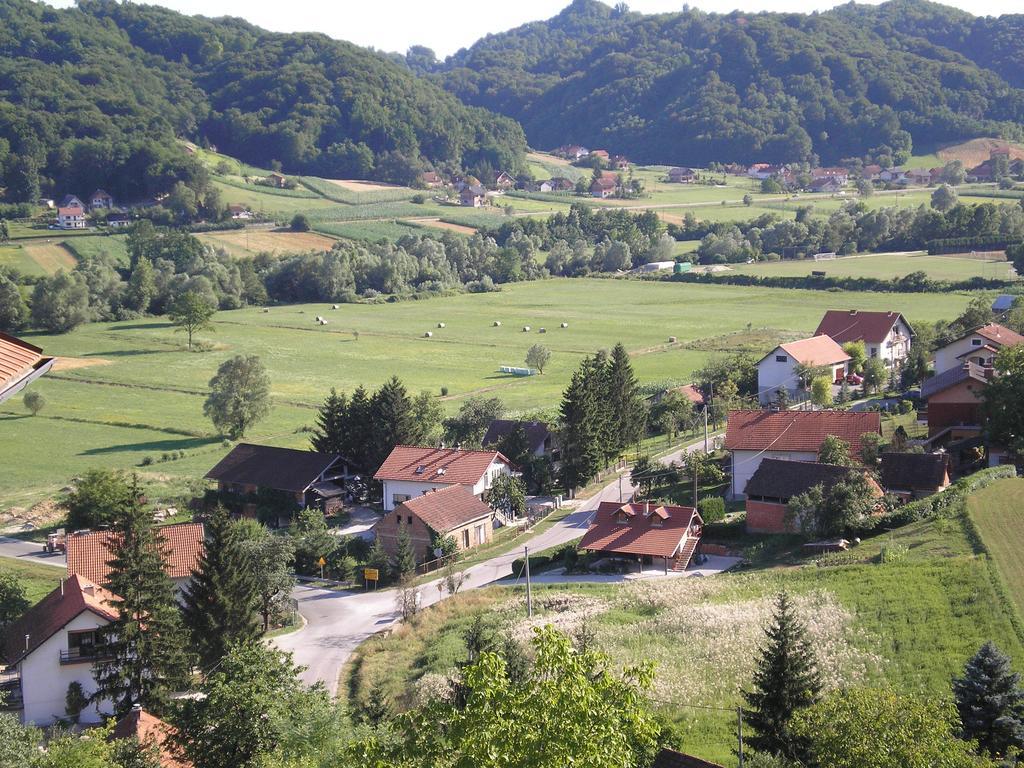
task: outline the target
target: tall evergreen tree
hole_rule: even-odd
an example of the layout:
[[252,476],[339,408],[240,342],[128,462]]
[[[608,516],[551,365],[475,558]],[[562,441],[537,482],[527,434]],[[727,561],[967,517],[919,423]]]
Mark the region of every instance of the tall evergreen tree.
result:
[[311,440],[314,450],[324,453],[346,455],[343,450],[348,439],[347,430],[348,402],[344,393],[339,394],[333,387],[318,411],[315,428]]
[[96,700],[112,700],[117,716],[123,715],[136,703],[159,711],[169,692],[183,682],[189,667],[180,612],[174,596],[173,585],[165,571],[165,557],[161,549],[150,513],[136,501],[142,496],[137,481],[133,481],[133,504],[114,520],[110,550],[108,589],[122,599],[118,604],[119,617],[102,629],[101,640],[108,650],[108,657],[97,664],[94,674],[97,684]]
[[1020,675],[1012,671],[1010,658],[999,650],[992,641],[987,641],[967,663],[963,677],[953,681],[953,692],[962,723],[962,738],[969,740],[977,740],[979,751],[997,758],[1004,757],[1011,747],[1024,748],[1024,693],[1020,686]]
[[601,349],[593,357],[585,359],[581,367],[584,372],[584,385],[589,390],[594,406],[592,421],[594,437],[601,464],[608,466],[618,454],[615,419],[610,398],[610,361],[607,353]]
[[775,612],[772,622],[765,630],[767,642],[760,652],[754,676],[754,690],[742,693],[748,707],[743,711],[744,718],[756,732],[747,740],[754,750],[783,756],[790,759],[803,759],[807,746],[792,734],[790,726],[793,715],[799,709],[815,703],[821,688],[816,662],[805,628],[796,615],[787,594],[783,592],[777,596]]
[[235,534],[229,513],[219,504],[211,513],[205,525],[206,540],[205,547],[184,600],[183,613],[184,622],[191,636],[192,646],[201,667],[206,670],[212,669],[226,654],[231,646],[252,641],[258,636],[257,615],[257,585],[250,557]]
[[607,373],[608,389],[607,396],[612,424],[612,437],[614,447],[619,454],[641,441],[646,430],[647,415],[645,405],[626,348],[619,342],[612,350]]
[[416,560],[409,525],[400,525],[397,540],[397,548],[394,571],[398,580],[403,583],[416,575]]
[[352,461],[365,470],[371,472],[377,468],[372,463],[370,454],[368,437],[373,434],[371,419],[371,398],[366,389],[361,384],[353,392],[349,400],[347,414],[345,433],[341,446],[341,454]]
[[393,376],[374,393],[370,403],[369,412],[373,430],[368,436],[373,448],[368,470],[374,470],[382,464],[384,460],[396,445],[414,442],[418,429],[411,400],[404,385],[397,377]]
[[586,367],[582,365],[573,374],[569,385],[564,393],[560,409],[561,426],[562,460],[559,476],[560,482],[567,491],[584,485],[592,479],[600,467],[602,456],[598,446],[597,409],[593,390],[585,384]]

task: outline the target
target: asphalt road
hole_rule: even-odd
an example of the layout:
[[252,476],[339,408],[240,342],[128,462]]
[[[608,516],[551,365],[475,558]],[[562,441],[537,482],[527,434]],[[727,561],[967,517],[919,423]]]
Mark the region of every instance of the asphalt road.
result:
[[[398,621],[395,603],[397,591],[393,589],[364,592],[338,592],[312,587],[298,586],[293,594],[306,624],[302,630],[273,639],[276,647],[293,653],[297,664],[306,667],[301,678],[308,684],[322,682],[332,694],[336,694],[339,671],[360,643]],[[613,480],[586,501],[575,511],[543,532],[526,540],[514,550],[467,569],[468,578],[462,589],[481,588],[512,575],[512,562],[523,554],[523,545],[536,552],[578,539],[585,533],[594,511],[602,501],[620,500],[620,490],[625,499],[634,491],[627,472]],[[420,587],[422,607],[429,606],[448,596],[437,589],[438,579]],[[684,453],[704,448],[702,440],[661,458],[663,464],[679,460]]]
[[29,562],[66,569],[66,560],[63,553],[48,554],[43,552],[41,544],[34,542],[28,542],[13,538],[0,536],[0,557],[8,557]]

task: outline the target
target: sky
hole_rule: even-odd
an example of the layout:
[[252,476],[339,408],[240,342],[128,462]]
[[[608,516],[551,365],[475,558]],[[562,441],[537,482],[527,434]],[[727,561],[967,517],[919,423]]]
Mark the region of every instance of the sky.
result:
[[[431,47],[441,59],[470,44],[487,34],[501,32],[531,21],[549,18],[569,4],[570,0],[513,0],[509,2],[477,0],[266,0],[162,0],[157,4],[190,14],[237,16],[266,29],[280,32],[315,31],[379,50],[404,52],[414,43]],[[727,13],[737,8],[751,12],[762,10],[796,12],[824,10],[839,4],[834,0],[689,0],[689,5],[703,10]],[[989,15],[1021,12],[1021,0],[988,0],[980,8],[975,0],[945,0],[946,4]],[[632,10],[647,13],[679,11],[685,0],[633,0],[627,3]],[[71,0],[51,0],[53,5],[68,6]]]

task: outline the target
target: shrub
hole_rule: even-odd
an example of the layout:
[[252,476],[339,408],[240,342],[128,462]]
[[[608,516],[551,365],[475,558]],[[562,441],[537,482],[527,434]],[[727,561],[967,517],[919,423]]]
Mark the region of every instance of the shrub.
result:
[[449,388],[446,386],[442,386],[440,389],[440,395],[443,397],[448,396],[449,392]]
[[723,497],[713,496],[700,499],[698,503],[698,510],[706,525],[717,522],[725,518],[725,503]]

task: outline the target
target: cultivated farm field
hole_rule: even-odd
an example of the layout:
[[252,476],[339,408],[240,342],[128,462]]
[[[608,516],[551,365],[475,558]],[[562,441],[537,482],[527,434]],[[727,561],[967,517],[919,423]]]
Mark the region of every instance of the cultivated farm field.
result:
[[[571,373],[582,357],[622,341],[631,352],[638,377],[644,382],[685,381],[712,355],[743,347],[762,353],[775,339],[812,333],[826,308],[894,309],[916,322],[956,316],[968,302],[969,295],[833,293],[809,291],[660,283],[606,279],[554,279],[506,286],[501,292],[382,304],[304,305],[244,309],[217,313],[214,331],[201,334],[211,350],[188,353],[184,339],[163,317],[87,325],[65,335],[26,334],[26,338],[52,354],[76,359],[77,364],[47,375],[34,386],[48,401],[40,415],[29,418],[18,396],[0,405],[0,430],[15,439],[0,441],[0,506],[31,504],[61,488],[72,475],[93,466],[137,468],[156,478],[200,477],[226,450],[201,411],[208,382],[221,362],[234,354],[258,354],[269,369],[275,406],[271,416],[247,437],[253,441],[292,446],[308,445],[308,435],[296,431],[313,422],[314,411],[332,386],[348,392],[360,383],[375,388],[393,374],[403,379],[411,392],[449,390],[442,404],[451,411],[472,393],[500,397],[511,410],[555,409]],[[552,350],[551,363],[542,375],[520,378],[499,374],[499,365],[521,365],[528,347],[538,342]],[[163,454],[180,451],[186,455],[163,462]],[[325,327],[315,324],[317,314],[328,318]]]
[[329,250],[335,242],[333,238],[314,232],[294,232],[251,229],[201,233],[197,235],[198,239],[215,247],[224,250],[232,256],[239,258],[251,256],[261,252],[266,252],[279,254]]

